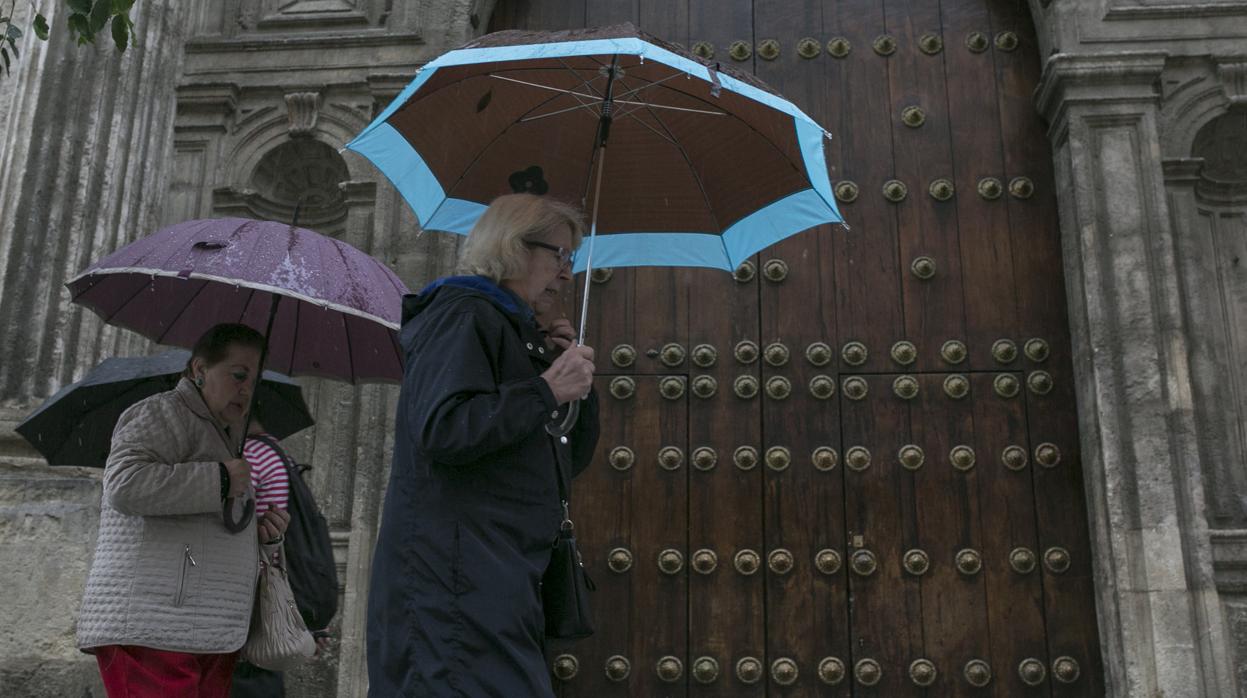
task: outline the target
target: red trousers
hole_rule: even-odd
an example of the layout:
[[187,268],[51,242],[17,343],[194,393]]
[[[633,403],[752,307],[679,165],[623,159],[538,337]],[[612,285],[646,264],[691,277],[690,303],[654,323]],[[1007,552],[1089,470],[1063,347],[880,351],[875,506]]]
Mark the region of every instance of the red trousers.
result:
[[229,698],[231,679],[238,654],[200,654],[166,651],[136,646],[111,645],[94,648],[101,675],[109,698]]

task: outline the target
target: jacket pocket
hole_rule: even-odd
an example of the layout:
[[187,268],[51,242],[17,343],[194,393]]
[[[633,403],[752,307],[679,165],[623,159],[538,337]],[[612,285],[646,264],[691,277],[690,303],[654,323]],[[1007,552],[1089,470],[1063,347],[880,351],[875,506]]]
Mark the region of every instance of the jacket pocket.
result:
[[179,607],[183,604],[185,592],[186,578],[190,567],[197,567],[197,563],[192,556],[189,544],[184,544],[184,552],[181,562],[179,575],[173,602],[175,606]]

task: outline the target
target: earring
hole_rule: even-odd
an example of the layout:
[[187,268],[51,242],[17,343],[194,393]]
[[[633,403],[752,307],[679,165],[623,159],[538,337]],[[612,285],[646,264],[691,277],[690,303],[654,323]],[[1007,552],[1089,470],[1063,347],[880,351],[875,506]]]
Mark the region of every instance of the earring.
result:
[[198,377],[194,380],[195,384],[198,388],[202,388],[204,385],[204,381],[202,377]]

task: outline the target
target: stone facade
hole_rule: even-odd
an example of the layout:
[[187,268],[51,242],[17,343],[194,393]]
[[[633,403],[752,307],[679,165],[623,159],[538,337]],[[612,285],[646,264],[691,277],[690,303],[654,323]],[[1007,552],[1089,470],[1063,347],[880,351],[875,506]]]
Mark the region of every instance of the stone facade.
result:
[[[222,4],[148,0],[137,5],[138,44],[119,57],[110,47],[73,47],[56,14],[62,2],[37,2],[55,29],[47,44],[27,39],[17,69],[0,86],[0,328],[0,538],[0,586],[12,590],[0,607],[0,695],[103,695],[91,661],[72,649],[72,625],[98,517],[98,473],[45,467],[11,429],[34,405],[107,355],[145,353],[146,344],[69,305],[61,284],[89,260],[167,223],[198,217],[233,215],[290,220],[342,238],[386,261],[414,288],[449,269],[456,249],[451,236],[418,234],[410,211],[367,162],[339,149],[432,57],[485,29],[494,3],[482,0],[296,2],[251,0]],[[1045,62],[1035,107],[1049,120],[1059,202],[1103,653],[1112,696],[1247,696],[1247,360],[1247,191],[1247,3],[1239,1],[1031,0]],[[363,602],[390,444],[394,389],[305,381],[319,427],[292,443],[296,456],[314,466],[311,479],[333,528],[344,588],[338,649],[291,677],[292,695],[364,695]]]

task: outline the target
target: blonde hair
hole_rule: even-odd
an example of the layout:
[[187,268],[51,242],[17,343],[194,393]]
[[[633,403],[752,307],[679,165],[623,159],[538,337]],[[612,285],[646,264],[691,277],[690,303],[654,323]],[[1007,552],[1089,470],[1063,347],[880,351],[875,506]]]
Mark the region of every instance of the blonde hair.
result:
[[580,212],[573,207],[555,200],[527,193],[500,196],[494,200],[475,224],[460,252],[457,273],[481,275],[499,283],[504,280],[518,278],[524,273],[527,250],[524,243],[535,240],[564,226],[570,227],[572,234],[572,249],[578,248],[584,233],[584,224]]

